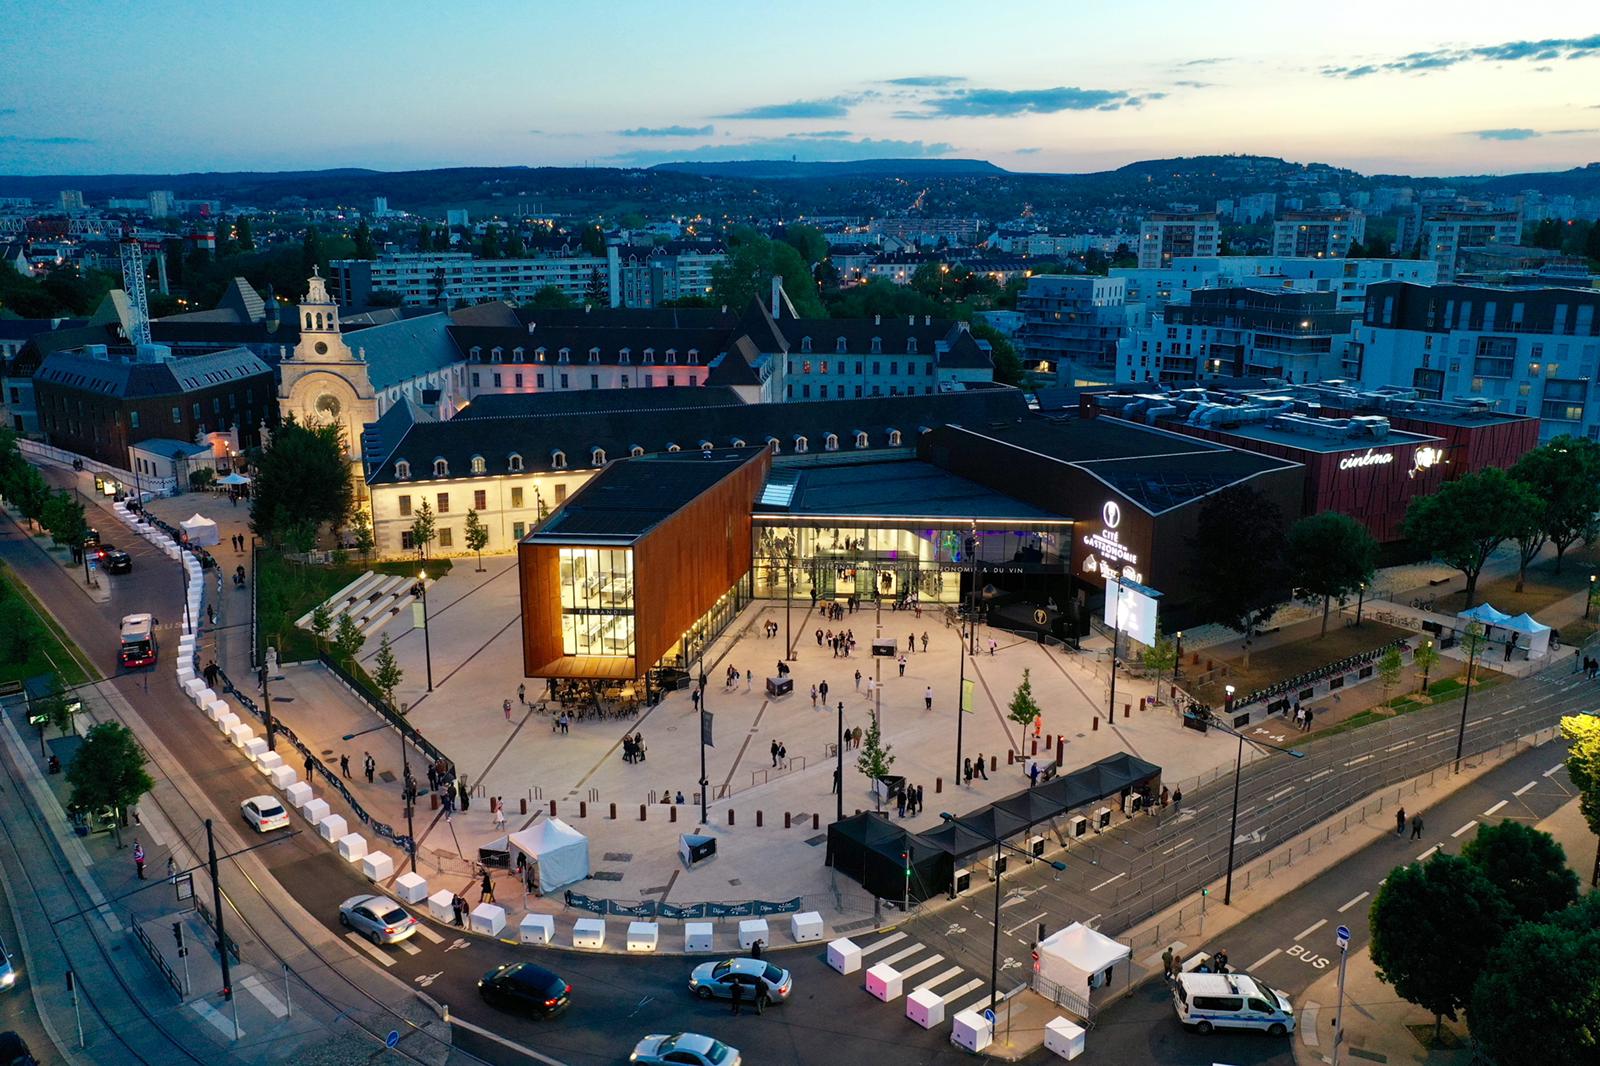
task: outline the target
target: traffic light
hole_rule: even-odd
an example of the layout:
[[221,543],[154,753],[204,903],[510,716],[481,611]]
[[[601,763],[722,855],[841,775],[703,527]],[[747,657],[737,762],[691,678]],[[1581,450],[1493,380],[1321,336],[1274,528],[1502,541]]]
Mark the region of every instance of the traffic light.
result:
[[1203,887],[1201,890],[1202,897],[1205,897],[1209,895],[1209,888]]

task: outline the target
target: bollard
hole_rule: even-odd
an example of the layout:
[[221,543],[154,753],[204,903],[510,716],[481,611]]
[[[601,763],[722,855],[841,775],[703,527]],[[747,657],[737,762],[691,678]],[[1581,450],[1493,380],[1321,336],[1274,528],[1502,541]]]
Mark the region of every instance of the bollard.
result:
[[990,771],[997,771],[997,756],[991,756],[990,761]]
[[727,824],[731,827],[735,825],[735,811],[730,807],[727,813]]
[[1055,762],[1058,767],[1062,766],[1064,762],[1064,737],[1058,734],[1056,747]]
[[617,807],[615,802],[609,803],[609,817],[612,821],[617,819]]
[[936,777],[936,795],[942,793],[942,777]]
[[557,814],[557,801],[553,799],[549,801],[550,811],[550,816],[554,818]]
[[677,806],[673,806],[669,807],[669,823],[675,823],[676,821]]
[[1014,764],[1015,759],[1014,752],[1008,749],[1008,766]]
[[646,821],[647,817],[646,808],[646,804],[640,804],[639,811],[639,821]]
[[813,813],[812,818],[813,823],[812,827],[814,831],[820,829],[820,817],[818,813]]
[[755,818],[756,819],[755,824],[758,828],[763,826],[763,812],[758,809]]
[[1099,723],[1099,718],[1097,714],[1093,719],[1092,731],[1097,731]]
[[788,829],[792,827],[791,818],[791,813],[786,811],[784,815],[784,828]]
[[579,807],[580,807],[579,814],[580,818],[587,818],[587,801],[580,800]]
[[520,810],[520,814],[525,815],[527,814],[528,806],[527,798],[525,797],[519,799]]
[[1124,708],[1124,719],[1131,717],[1131,704],[1125,703]]
[[1139,707],[1142,714],[1146,709],[1147,697],[1140,697],[1139,702]]
[[430,792],[430,810],[437,810],[439,807],[439,794],[436,792]]

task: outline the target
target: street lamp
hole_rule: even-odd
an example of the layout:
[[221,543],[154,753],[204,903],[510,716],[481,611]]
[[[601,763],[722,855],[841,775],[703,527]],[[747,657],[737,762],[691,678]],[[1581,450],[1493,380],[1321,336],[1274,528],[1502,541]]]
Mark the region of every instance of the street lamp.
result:
[[700,776],[699,780],[700,792],[700,823],[702,827],[708,823],[708,794],[709,782],[706,769],[706,675],[704,669],[704,653],[707,642],[701,641],[700,674],[698,680],[698,702],[700,733]]
[[843,821],[843,754],[844,732],[844,705],[842,699],[837,702],[836,777],[836,821]]
[[[1424,656],[1424,671],[1422,689],[1422,694],[1427,695],[1429,670],[1431,665],[1431,656]],[[1424,641],[1424,646],[1431,651],[1434,643],[1430,638]]]
[[1120,603],[1123,587],[1121,577],[1115,579],[1116,591],[1114,602],[1110,605],[1113,623],[1113,641],[1111,650],[1110,685],[1108,712],[1111,722],[1115,723],[1115,689],[1118,660],[1118,649],[1120,641]]
[[413,592],[421,598],[425,648],[425,655],[427,682],[427,691],[431,693],[433,689],[433,682],[431,668],[431,642],[426,591],[427,575],[425,569],[421,569],[418,575],[418,582]]
[[1175,682],[1181,672],[1182,657],[1182,649],[1183,631],[1179,629],[1176,633],[1176,640],[1175,661],[1173,669],[1173,678]]
[[[416,860],[416,839],[414,825],[414,810],[416,795],[415,783],[409,768],[408,747],[408,739],[404,732],[400,730],[400,741],[402,750],[403,770],[403,797],[408,830],[408,851],[410,858],[411,870],[414,875],[417,871]],[[402,704],[401,715],[405,715],[407,708]]]
[[1361,623],[1362,608],[1364,601],[1364,594],[1366,586],[1366,582],[1361,582],[1359,586],[1358,601],[1358,609],[1356,621],[1356,626],[1359,627]]
[[1589,586],[1583,618],[1586,622],[1589,618],[1592,605],[1596,589],[1596,584],[1597,574],[1591,573],[1589,580]]
[[1482,626],[1478,622],[1470,623],[1463,640],[1467,645],[1468,663],[1461,716],[1458,732],[1458,740],[1454,768],[1454,772],[1459,773],[1464,746],[1464,740],[1475,660],[1480,647],[1485,639]]
[[1236,689],[1232,684],[1227,684],[1224,689],[1225,693],[1225,712],[1229,718],[1228,724],[1232,726],[1232,720],[1233,702]]
[[[962,823],[960,818],[946,812],[940,812],[940,818],[945,822],[960,825],[995,844],[993,915],[993,933],[991,953],[989,1010],[994,1011],[998,1000],[997,991],[999,924],[1001,901],[1001,861],[1003,848],[1014,851],[1031,861],[1033,857],[1030,853],[1005,842],[997,836]],[[1065,871],[1067,867],[1061,861],[1048,860],[1051,867],[1058,872]]]
[[[1259,740],[1246,738],[1244,734],[1233,728],[1231,724],[1218,724],[1213,717],[1209,725],[1237,738],[1239,742],[1236,759],[1225,885],[1224,905],[1231,904],[1231,892],[1237,834],[1238,807],[1242,772],[1242,753],[1246,740],[1259,749],[1271,749],[1297,759],[1304,758],[1304,753]],[[1228,707],[1231,712],[1233,687],[1227,685]]]

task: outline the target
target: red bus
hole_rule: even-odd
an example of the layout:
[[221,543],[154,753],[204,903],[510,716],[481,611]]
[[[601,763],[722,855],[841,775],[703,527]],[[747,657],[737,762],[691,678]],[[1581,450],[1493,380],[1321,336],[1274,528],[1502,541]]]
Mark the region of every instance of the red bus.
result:
[[134,668],[154,665],[157,660],[157,643],[153,616],[148,613],[139,613],[126,616],[121,620],[120,633],[119,662],[125,667]]

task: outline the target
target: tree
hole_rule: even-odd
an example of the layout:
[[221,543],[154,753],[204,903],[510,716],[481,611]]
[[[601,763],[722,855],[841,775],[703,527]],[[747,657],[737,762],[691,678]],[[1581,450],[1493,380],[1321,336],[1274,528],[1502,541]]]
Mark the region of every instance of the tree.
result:
[[375,548],[375,537],[370,518],[364,508],[357,508],[351,518],[351,532],[354,542],[354,547],[361,553],[364,563]]
[[546,285],[535,292],[528,302],[524,306],[536,309],[567,309],[575,306],[575,301],[561,289],[552,285]]
[[741,228],[731,237],[728,259],[713,270],[713,291],[718,302],[736,310],[742,310],[754,301],[767,302],[770,297],[771,278],[781,277],[784,290],[800,316],[806,318],[827,318],[810,267],[793,247],[781,241],[775,242],[749,228]]
[[309,523],[314,530],[325,524],[335,528],[343,525],[350,513],[354,499],[350,463],[345,459],[342,432],[338,424],[301,425],[291,414],[280,423],[257,462],[252,494],[251,528],[266,540],[276,542],[287,528],[298,522]]
[[36,526],[39,522],[52,495],[51,488],[37,469],[31,465],[25,465],[17,475],[10,489],[10,494],[25,518]]
[[312,613],[311,625],[320,645],[325,648],[328,636],[333,627],[333,618],[331,609],[327,603],[323,602],[318,604]]
[[1196,602],[1202,614],[1245,635],[1243,665],[1248,670],[1250,649],[1255,631],[1277,611],[1278,599],[1288,585],[1288,571],[1284,563],[1285,543],[1283,515],[1277,505],[1262,493],[1246,486],[1232,486],[1214,494],[1198,514],[1196,534],[1189,541],[1198,588]]
[[1600,944],[1600,893],[1591,893],[1574,906],[1550,916],[1546,922],[1524,924],[1512,930],[1496,950],[1474,984],[1468,1015],[1472,1034],[1498,1066],[1545,1066],[1556,1063],[1596,1063],[1600,1057]]
[[1590,224],[1584,244],[1584,254],[1591,260],[1600,261],[1600,220],[1596,220]]
[[1519,592],[1524,590],[1527,567],[1542,549],[1547,541],[1545,502],[1526,484],[1513,478],[1511,482],[1516,499],[1512,518],[1508,525],[1508,536],[1517,544],[1519,565],[1516,588]]
[[604,258],[607,254],[607,250],[604,232],[599,224],[591,224],[584,227],[580,234],[580,243],[587,254],[593,257]]
[[1478,866],[1490,882],[1500,891],[1519,921],[1537,922],[1575,902],[1578,896],[1580,880],[1567,864],[1565,851],[1552,835],[1516,821],[1503,820],[1496,824],[1480,825],[1475,836],[1462,847],[1461,855]]
[[1557,250],[1561,248],[1563,236],[1563,226],[1558,220],[1546,218],[1540,221],[1532,233],[1530,243],[1532,247],[1544,249]]
[[1309,601],[1322,600],[1321,637],[1326,635],[1330,605],[1334,598],[1344,599],[1373,578],[1379,546],[1364,525],[1349,516],[1335,512],[1322,512],[1301,519],[1290,528],[1287,540],[1287,560],[1291,580],[1300,597]]
[[428,223],[424,222],[419,225],[417,232],[417,250],[420,252],[429,252],[432,248],[432,228]]
[[881,795],[876,783],[887,774],[896,758],[892,753],[892,745],[883,745],[879,721],[876,714],[871,714],[867,731],[862,741],[861,751],[857,761],[857,769],[872,781],[876,809],[881,810]]
[[785,226],[781,239],[794,248],[808,265],[814,265],[823,261],[828,255],[829,245],[822,231],[818,227],[802,224]]
[[67,776],[71,790],[70,803],[73,808],[90,812],[113,810],[121,823],[123,812],[153,787],[154,782],[145,769],[146,757],[132,732],[119,722],[107,721],[91,727],[85,735],[83,744],[68,767]]
[[1402,656],[1398,648],[1391,647],[1376,661],[1376,670],[1386,700],[1391,689],[1399,681],[1403,666]]
[[511,228],[508,233],[504,247],[504,257],[514,259],[526,257],[526,248],[520,232],[515,228]]
[[489,541],[489,530],[480,520],[475,509],[469,509],[465,522],[465,542],[468,548],[477,554],[477,572],[483,572],[481,557],[482,550],[486,547]]
[[239,216],[235,222],[235,242],[240,252],[253,252],[256,247],[251,222],[247,216]]
[[480,258],[487,259],[498,259],[502,257],[498,226],[490,225],[485,228],[484,234],[481,239],[478,252]]
[[974,321],[969,326],[973,338],[989,342],[994,370],[994,380],[1002,384],[1021,386],[1025,375],[1025,369],[1011,340],[986,322]]
[[1440,654],[1432,639],[1425,639],[1413,654],[1413,665],[1422,671],[1422,692],[1426,693],[1428,683],[1427,679],[1431,670],[1438,662],[1440,658]]
[[353,258],[365,260],[373,260],[377,258],[377,252],[370,228],[365,218],[361,218],[358,222],[353,234],[354,244]]
[[29,700],[29,713],[43,718],[46,724],[53,726],[62,737],[74,733],[74,718],[82,706],[79,701],[69,699],[63,689],[59,676],[51,674],[44,695]]
[[348,613],[341,613],[334,633],[334,646],[341,659],[348,664],[352,663],[364,644],[366,638]]
[[1030,671],[1025,668],[1023,679],[1016,689],[1010,701],[1008,717],[1026,731],[1040,716],[1042,712],[1033,695],[1031,686]]
[[591,305],[599,307],[609,306],[610,297],[609,290],[606,280],[598,268],[591,270],[585,289],[585,300]]
[[1444,1016],[1454,1019],[1471,998],[1473,982],[1514,920],[1510,906],[1475,864],[1461,857],[1439,851],[1426,862],[1394,868],[1380,888],[1370,912],[1371,956],[1380,978],[1400,996],[1435,1015],[1437,1037]]
[[302,276],[307,277],[323,265],[325,254],[322,248],[319,230],[316,226],[310,226],[305,232],[302,243],[301,258]]
[[374,659],[375,669],[371,676],[374,685],[386,705],[393,709],[395,692],[402,681],[404,675],[393,652],[389,636],[385,634],[382,638],[379,649]]
[[70,546],[76,552],[80,550],[87,536],[88,528],[83,504],[71,493],[64,490],[59,490],[51,494],[45,505],[42,517],[43,523],[50,533],[54,544]]
[[[1600,717],[1592,715],[1563,716],[1560,725],[1561,735],[1568,743],[1566,766],[1569,778],[1579,794],[1580,811],[1591,831],[1600,837]],[[1600,887],[1600,840],[1598,840],[1594,868],[1591,875],[1591,888]]]
[[1490,468],[1445,484],[1436,493],[1412,501],[1403,524],[1406,537],[1432,556],[1461,571],[1467,579],[1466,607],[1474,605],[1477,579],[1490,554],[1519,528],[1518,508],[1527,499],[1522,487],[1503,470]]
[[1511,469],[1511,476],[1531,489],[1540,503],[1542,514],[1542,530],[1556,550],[1556,571],[1560,573],[1565,553],[1576,542],[1591,543],[1600,532],[1595,515],[1600,512],[1600,443],[1567,435],[1561,435],[1523,455]]
[[425,561],[427,557],[427,548],[435,536],[435,518],[429,503],[425,499],[416,514],[410,529],[413,546],[419,553],[419,557]]
[[1154,644],[1142,652],[1142,660],[1146,669],[1152,671],[1156,677],[1155,694],[1155,703],[1160,703],[1161,676],[1163,672],[1174,669],[1177,661],[1176,646],[1173,640],[1162,633],[1158,625]]

